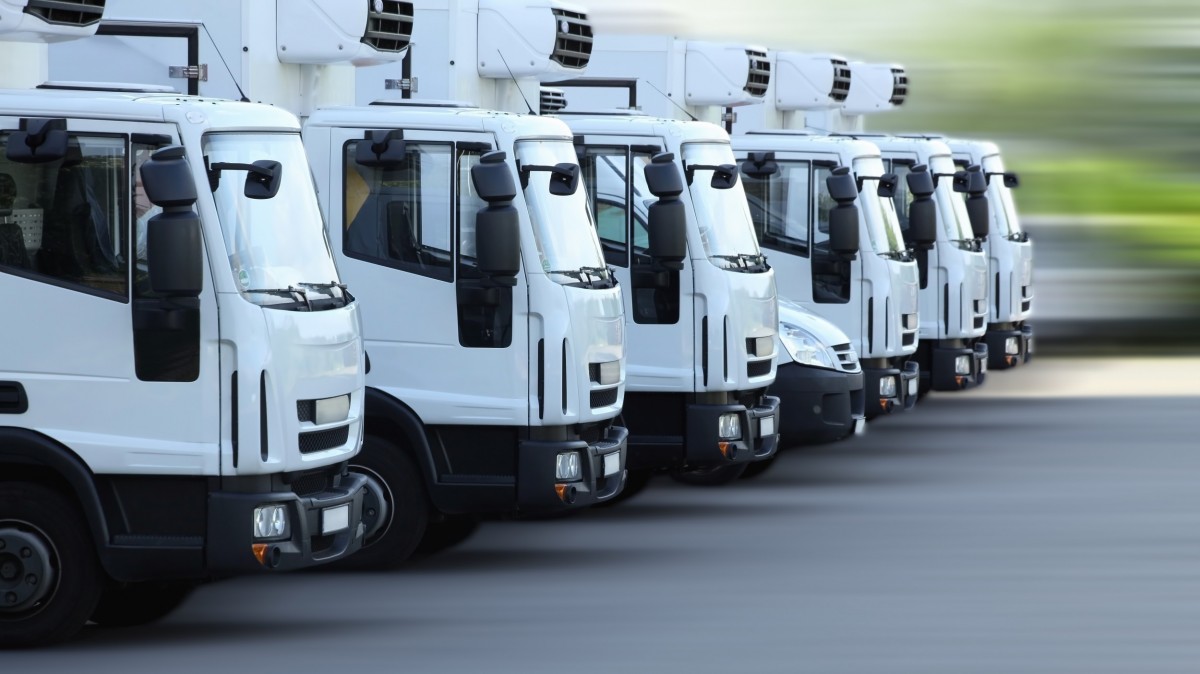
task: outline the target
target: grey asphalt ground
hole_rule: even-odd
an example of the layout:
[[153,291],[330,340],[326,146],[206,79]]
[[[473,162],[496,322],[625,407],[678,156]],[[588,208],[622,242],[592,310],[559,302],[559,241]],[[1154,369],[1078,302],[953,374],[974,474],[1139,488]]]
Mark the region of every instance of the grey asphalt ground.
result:
[[[914,673],[1033,672],[1200,672],[1200,440],[1195,436],[1200,397],[1015,398],[934,394],[914,412],[872,424],[866,435],[841,444],[785,452],[767,475],[720,489],[687,488],[662,479],[622,506],[551,521],[488,523],[457,549],[391,574],[314,573],[241,579],[203,587],[177,613],[154,626],[124,630],[89,629],[75,642],[50,651],[0,654],[0,672],[547,672],[910,672]],[[993,380],[1028,376],[1018,371],[992,374]]]

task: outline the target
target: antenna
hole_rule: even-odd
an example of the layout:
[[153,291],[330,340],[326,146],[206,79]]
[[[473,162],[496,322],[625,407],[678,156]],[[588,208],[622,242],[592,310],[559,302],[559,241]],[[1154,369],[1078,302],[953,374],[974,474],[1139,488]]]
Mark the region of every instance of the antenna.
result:
[[663,92],[649,80],[641,80],[665,98],[683,113],[689,117],[691,121],[699,121],[698,118],[693,115],[675,101],[668,95]]
[[520,86],[518,81],[503,56],[502,52],[497,48],[497,53],[500,57],[513,82],[526,105],[530,115],[537,116],[537,113],[533,109]]
[[250,102],[250,100],[243,91],[224,58],[217,44],[205,24],[201,21],[200,25],[209,39],[222,63],[239,93],[241,102]]

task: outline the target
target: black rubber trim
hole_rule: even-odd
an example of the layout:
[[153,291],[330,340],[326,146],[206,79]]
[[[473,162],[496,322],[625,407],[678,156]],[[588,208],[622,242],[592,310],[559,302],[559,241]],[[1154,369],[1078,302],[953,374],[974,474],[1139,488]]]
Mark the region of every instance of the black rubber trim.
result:
[[267,461],[269,457],[268,432],[268,418],[266,388],[266,374],[264,369],[260,375],[260,455],[263,462]]
[[701,322],[701,365],[703,377],[703,383],[707,388],[708,382],[708,319],[706,315]]
[[537,358],[537,389],[538,415],[539,419],[544,419],[545,387],[545,343],[544,339],[539,339],[538,343]]
[[949,284],[945,283],[943,286],[943,334],[949,334],[949,324],[950,302]]
[[868,352],[874,353],[874,296],[868,299],[867,312],[868,312],[867,323]]
[[567,414],[568,404],[568,380],[567,355],[569,346],[568,341],[565,337],[562,342],[561,369],[561,405],[563,414]]
[[231,443],[233,467],[237,469],[239,461],[239,408],[238,385],[238,374],[235,370],[231,376],[230,388],[231,388],[230,402],[231,408]]

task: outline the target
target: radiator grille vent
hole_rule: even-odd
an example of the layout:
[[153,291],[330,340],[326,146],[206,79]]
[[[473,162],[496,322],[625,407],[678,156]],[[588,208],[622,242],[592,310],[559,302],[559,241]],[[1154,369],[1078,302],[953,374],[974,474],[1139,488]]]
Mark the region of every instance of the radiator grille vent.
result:
[[361,41],[381,52],[399,53],[410,45],[413,29],[413,18],[414,12],[413,3],[394,0],[366,0],[369,6],[367,24]]
[[554,51],[550,58],[566,68],[584,69],[590,60],[593,44],[593,33],[592,26],[586,14],[553,8],[552,12],[555,18],[557,32]]
[[770,63],[765,52],[756,50],[746,49],[748,60],[748,76],[744,91],[756,97],[764,97],[767,91],[770,79]]
[[37,17],[49,24],[67,26],[89,26],[97,23],[101,20],[104,10],[106,0],[29,0],[24,12]]

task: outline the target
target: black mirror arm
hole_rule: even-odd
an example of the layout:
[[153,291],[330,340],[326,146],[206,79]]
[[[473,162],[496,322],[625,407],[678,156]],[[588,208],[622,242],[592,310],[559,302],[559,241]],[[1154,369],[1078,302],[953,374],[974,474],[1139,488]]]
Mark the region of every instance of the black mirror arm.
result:
[[691,185],[693,181],[695,171],[700,170],[710,170],[716,172],[725,171],[724,167],[716,165],[685,164],[685,177],[688,185]]
[[210,190],[214,192],[218,189],[220,180],[220,175],[223,171],[232,170],[243,170],[260,177],[260,179],[265,181],[274,178],[275,174],[275,170],[252,164],[225,162],[218,162],[213,164],[209,164],[209,159],[205,157],[206,170],[209,180],[210,186]]
[[570,179],[574,176],[571,171],[559,167],[555,165],[522,165],[518,161],[518,169],[521,181],[522,189],[528,188],[529,177],[531,173],[536,171],[547,172]]

